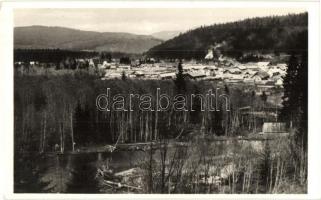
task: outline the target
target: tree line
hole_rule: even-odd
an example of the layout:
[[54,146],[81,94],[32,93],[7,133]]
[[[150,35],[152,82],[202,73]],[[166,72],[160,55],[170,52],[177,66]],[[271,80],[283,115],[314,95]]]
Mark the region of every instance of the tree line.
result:
[[287,53],[293,51],[300,51],[300,49],[293,49],[293,44],[297,43],[301,40],[300,35],[303,32],[307,32],[308,16],[307,12],[300,14],[293,14],[285,16],[277,16],[258,18],[245,19],[245,20],[228,23],[216,24],[209,26],[202,26],[196,29],[188,31],[187,32],[152,48],[146,54],[151,57],[161,58],[204,59],[208,49],[220,44],[219,50],[225,55],[240,59],[245,52],[278,53],[283,52]]
[[67,59],[82,59],[97,58],[103,61],[111,62],[112,59],[122,59],[124,63],[130,63],[130,59],[138,58],[138,54],[132,54],[120,52],[110,52],[100,51],[102,52],[94,51],[83,51],[75,50],[55,49],[14,49],[14,62],[25,62],[36,61],[42,63],[58,63]]

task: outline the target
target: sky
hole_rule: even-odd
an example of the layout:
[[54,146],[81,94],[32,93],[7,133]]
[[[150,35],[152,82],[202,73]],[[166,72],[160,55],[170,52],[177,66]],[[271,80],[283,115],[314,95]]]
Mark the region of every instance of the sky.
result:
[[278,15],[285,15],[291,13],[301,13],[306,11],[298,8],[249,8],[175,8],[113,8],[77,9],[73,8],[65,9],[55,9],[16,9],[14,12],[14,22],[15,26],[29,26],[33,25],[54,26],[59,26],[78,29],[82,30],[104,32],[125,32],[146,35],[162,31],[179,31],[183,32],[203,25],[209,25],[213,24],[240,20],[248,18]]

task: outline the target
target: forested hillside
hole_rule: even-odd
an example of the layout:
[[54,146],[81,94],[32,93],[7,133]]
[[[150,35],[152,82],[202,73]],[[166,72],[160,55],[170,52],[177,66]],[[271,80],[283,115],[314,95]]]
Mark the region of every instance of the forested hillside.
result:
[[309,15],[306,13],[292,15],[256,18],[247,19],[240,21],[230,23],[216,24],[209,26],[201,27],[187,32],[150,49],[147,53],[148,56],[162,58],[193,58],[200,59],[204,57],[209,48],[218,48],[223,54],[239,58],[245,53],[249,52],[268,53],[276,53],[294,51],[301,51],[303,47],[300,47],[299,43],[307,32],[308,16]]
[[14,48],[29,49],[54,49],[85,50],[117,52],[132,53],[141,53],[156,45],[161,43],[162,41],[151,36],[143,35],[137,35],[128,33],[110,32],[104,32],[84,31],[61,27],[32,26],[28,27],[16,27],[14,30]]

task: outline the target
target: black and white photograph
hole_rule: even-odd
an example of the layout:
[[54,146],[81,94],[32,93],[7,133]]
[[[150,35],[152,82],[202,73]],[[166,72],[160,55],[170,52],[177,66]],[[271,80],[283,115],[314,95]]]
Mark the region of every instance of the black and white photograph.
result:
[[8,135],[13,139],[12,158],[12,186],[13,194],[247,194],[308,194],[308,174],[310,114],[308,107],[309,98],[310,56],[309,48],[310,14],[305,7],[175,7],[163,7],[27,8],[13,8],[12,35],[13,133]]
[[308,53],[307,49],[308,33],[308,12],[298,9],[133,9],[16,9],[14,13],[14,193],[157,193],[218,194],[243,193],[247,194],[270,193],[307,193],[307,121]]

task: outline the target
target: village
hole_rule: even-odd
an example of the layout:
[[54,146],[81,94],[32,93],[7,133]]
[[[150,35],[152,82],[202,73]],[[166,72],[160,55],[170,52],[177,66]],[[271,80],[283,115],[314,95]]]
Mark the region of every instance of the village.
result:
[[[283,84],[283,80],[282,78],[286,73],[287,66],[283,63],[273,65],[268,62],[260,62],[254,63],[254,62],[243,64],[233,60],[225,60],[220,63],[213,64],[211,63],[199,63],[191,61],[183,63],[183,69],[186,77],[195,80],[212,80],[223,81],[227,83],[236,84],[243,83],[269,86],[270,87],[278,87],[282,88]],[[125,65],[104,62],[102,65],[98,65],[98,67],[104,69],[106,73],[103,79],[121,78],[124,73],[128,78],[151,79],[173,79],[176,77],[177,69],[172,63],[167,63],[163,62],[150,64],[142,64],[137,66]]]
[[[278,63],[267,61],[241,63],[231,58],[221,56],[216,60],[206,58],[202,61],[190,60],[182,61],[183,70],[186,78],[197,80],[219,81],[229,84],[244,84],[255,85],[262,88],[283,88],[283,77],[285,76],[287,68],[287,64],[283,63]],[[73,62],[67,59],[59,64],[59,69],[70,69],[69,64],[75,65],[74,69],[90,69],[102,72],[100,76],[102,80],[111,79],[120,79],[124,76],[133,79],[157,80],[175,79],[177,72],[177,65],[178,61],[158,60],[149,57],[148,62],[141,62],[141,60],[133,60],[125,64],[118,59],[112,59],[108,61],[96,58],[85,59],[75,59]],[[19,61],[14,63],[22,75],[31,69],[38,68],[48,68],[48,63],[44,64],[37,61],[31,61],[27,64]],[[57,65],[50,63],[49,68],[57,68]]]

